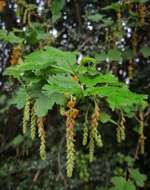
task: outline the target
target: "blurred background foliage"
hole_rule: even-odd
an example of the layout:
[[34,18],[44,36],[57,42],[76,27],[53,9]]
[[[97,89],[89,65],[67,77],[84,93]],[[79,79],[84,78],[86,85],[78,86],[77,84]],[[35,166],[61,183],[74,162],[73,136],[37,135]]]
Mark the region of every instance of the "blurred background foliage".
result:
[[[11,105],[11,94],[18,85],[14,79],[3,76],[4,70],[10,65],[15,65],[17,60],[20,55],[25,55],[46,45],[52,45],[60,48],[64,50],[76,50],[80,52],[77,63],[83,55],[88,55],[97,59],[97,70],[104,72],[111,70],[120,80],[126,82],[134,92],[150,94],[150,79],[149,75],[150,71],[150,32],[150,14],[149,9],[150,5],[149,1],[143,0],[114,1],[112,0],[43,0],[0,0],[0,28],[9,32],[9,39],[6,31],[0,31],[0,89],[1,87],[0,98],[0,189],[9,190],[25,190],[29,189],[38,190],[74,190],[78,189],[87,190],[130,190],[139,189],[150,190],[150,135],[149,131],[150,115],[150,106],[145,111],[145,132],[146,136],[145,153],[135,158],[138,138],[136,131],[137,123],[133,118],[127,120],[127,140],[123,143],[117,144],[114,131],[111,123],[105,123],[105,119],[101,123],[104,142],[104,148],[96,150],[94,162],[89,163],[88,156],[88,151],[82,149],[82,139],[77,139],[77,153],[76,166],[73,177],[70,179],[66,178],[65,169],[66,164],[65,157],[65,129],[55,107],[48,115],[46,124],[47,134],[47,159],[43,162],[39,157],[38,150],[39,144],[38,140],[32,141],[29,134],[22,136],[22,113]],[[81,133],[81,124],[77,124],[77,133]],[[125,8],[121,9],[122,3],[125,3]],[[23,40],[25,45],[22,49]],[[135,130],[128,130],[133,127]]]

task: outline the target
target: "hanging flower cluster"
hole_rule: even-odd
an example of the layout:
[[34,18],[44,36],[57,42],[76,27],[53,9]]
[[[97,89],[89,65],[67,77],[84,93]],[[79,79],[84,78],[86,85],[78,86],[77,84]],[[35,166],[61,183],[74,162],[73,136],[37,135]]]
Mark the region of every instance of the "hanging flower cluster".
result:
[[98,131],[98,127],[99,123],[98,122],[100,118],[100,111],[99,107],[97,103],[95,103],[95,109],[93,114],[92,115],[91,120],[90,133],[89,148],[89,160],[92,161],[93,161],[94,156],[95,142],[98,147],[102,147],[103,145],[101,135]]
[[66,120],[66,137],[67,159],[66,167],[67,171],[67,176],[70,177],[72,176],[74,166],[75,156],[75,148],[74,144],[75,140],[74,138],[75,136],[74,127],[75,123],[75,119],[76,119],[79,112],[79,110],[75,108],[75,106],[76,102],[74,98],[70,98],[72,99],[68,102],[67,106],[69,109],[65,112]]
[[143,154],[144,154],[145,150],[144,151],[145,147],[145,140],[146,138],[144,134],[144,114],[142,111],[139,113],[139,117],[140,121],[139,119],[140,125],[140,129],[139,134],[140,134],[138,142],[140,150],[140,153]]
[[35,113],[34,106],[34,102],[29,95],[26,99],[25,108],[24,106],[23,121],[23,133],[25,134],[28,130],[29,128],[31,131],[31,138],[34,139],[35,139],[36,135],[36,130],[38,130],[38,135],[40,139],[40,156],[42,160],[45,160],[46,158],[46,135],[44,126],[45,120],[43,117],[40,117],[38,118]]
[[41,117],[37,119],[38,134],[38,135],[40,139],[40,156],[42,160],[45,160],[46,158],[46,135],[44,127],[44,124],[45,122],[43,117]]
[[118,124],[116,131],[117,131],[116,135],[118,143],[119,143],[125,140],[126,136],[125,131],[125,126],[124,122],[125,124],[125,119],[121,110],[121,114],[119,119]]
[[31,99],[29,96],[26,98],[26,102],[24,107],[23,118],[23,133],[25,134],[27,131],[29,125],[30,119],[30,111],[31,103]]
[[[102,147],[103,145],[103,144],[102,140],[101,135],[98,130],[100,115],[100,109],[97,103],[95,103],[95,108],[93,113],[90,119],[90,121],[88,121],[88,111],[85,116],[85,121],[83,131],[83,139],[82,143],[84,146],[88,144],[89,152],[89,160],[92,161],[93,161],[94,157],[95,144],[95,142],[98,147]],[[89,139],[89,144],[88,141],[88,137]]]

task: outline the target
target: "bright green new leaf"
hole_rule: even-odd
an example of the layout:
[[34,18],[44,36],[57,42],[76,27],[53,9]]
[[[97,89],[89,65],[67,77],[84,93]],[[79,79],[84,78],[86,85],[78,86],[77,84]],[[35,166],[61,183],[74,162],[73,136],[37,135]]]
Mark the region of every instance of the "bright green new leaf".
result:
[[106,84],[115,85],[119,85],[120,87],[121,83],[119,83],[117,78],[113,75],[110,73],[106,73],[108,74],[99,74],[94,76],[82,75],[79,77],[81,83],[85,84],[87,87],[94,86],[98,84]]
[[138,108],[141,107],[141,109],[144,109],[147,105],[146,101],[147,97],[146,95],[141,95],[131,92],[126,86],[122,87],[116,86],[104,86],[100,87],[94,87],[88,88],[84,91],[84,95],[87,96],[93,95],[97,95],[101,97],[105,97],[107,101],[108,102],[110,107],[113,111],[116,109],[120,109],[127,113],[129,115],[133,112]]
[[72,52],[61,51],[61,50],[51,47],[45,47],[44,49],[40,50],[34,52],[29,54],[30,55],[25,56],[25,60],[16,66],[14,66],[7,68],[4,74],[7,75],[13,76],[15,78],[19,78],[20,76],[20,74],[22,74],[27,71],[30,71],[35,72],[39,71],[48,67],[53,67],[63,71],[73,73],[72,68],[74,64],[75,66],[76,60],[76,53]]
[[57,74],[58,75],[54,75],[50,77],[49,78],[48,82],[49,84],[44,86],[43,89],[44,90],[48,91],[49,94],[56,93],[61,93],[67,95],[77,95],[77,96],[81,95],[82,91],[81,87],[78,82],[73,80],[70,75],[68,76]]
[[80,63],[82,65],[83,65],[90,62],[94,64],[96,63],[96,59],[89,57],[85,56],[87,57],[83,57]]

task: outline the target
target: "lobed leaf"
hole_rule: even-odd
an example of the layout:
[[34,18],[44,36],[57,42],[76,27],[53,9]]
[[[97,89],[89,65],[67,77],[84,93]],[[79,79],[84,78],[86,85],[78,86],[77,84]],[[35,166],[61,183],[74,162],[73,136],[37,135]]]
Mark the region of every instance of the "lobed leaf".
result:
[[25,40],[23,38],[16,36],[13,32],[9,32],[9,33],[5,30],[0,30],[0,40],[3,40],[7,42],[14,43],[21,43]]

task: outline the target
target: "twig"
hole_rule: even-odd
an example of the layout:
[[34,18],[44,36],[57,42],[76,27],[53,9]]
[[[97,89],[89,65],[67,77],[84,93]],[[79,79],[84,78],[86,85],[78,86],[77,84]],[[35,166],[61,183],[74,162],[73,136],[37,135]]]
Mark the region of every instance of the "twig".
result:
[[80,8],[77,0],[74,0],[75,7],[77,20],[80,28],[83,32],[83,28],[82,25],[83,27],[80,14]]

